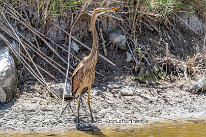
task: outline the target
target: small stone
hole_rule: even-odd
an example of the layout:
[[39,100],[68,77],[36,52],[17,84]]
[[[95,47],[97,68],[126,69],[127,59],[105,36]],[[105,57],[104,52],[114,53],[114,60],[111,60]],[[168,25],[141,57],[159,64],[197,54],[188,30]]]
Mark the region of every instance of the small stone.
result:
[[128,48],[126,44],[127,40],[126,36],[123,35],[115,32],[114,32],[109,35],[109,39],[112,43],[112,44],[116,46],[120,49],[123,50],[127,50]]
[[127,62],[131,62],[133,59],[133,58],[132,54],[127,51],[126,54],[126,58],[127,56],[126,60]]
[[[50,85],[50,88],[60,96],[61,96],[62,98],[63,94],[65,83],[56,83],[58,84],[54,84]],[[68,93],[66,92],[64,97],[67,99],[70,99],[74,97],[72,95],[70,91],[69,93],[70,89],[70,85],[68,85],[68,90],[65,90],[69,92]]]
[[134,91],[132,90],[123,90],[120,92],[122,96],[133,96],[134,95]]
[[71,43],[71,48],[76,52],[80,51],[79,50],[79,45],[77,45],[73,40]]

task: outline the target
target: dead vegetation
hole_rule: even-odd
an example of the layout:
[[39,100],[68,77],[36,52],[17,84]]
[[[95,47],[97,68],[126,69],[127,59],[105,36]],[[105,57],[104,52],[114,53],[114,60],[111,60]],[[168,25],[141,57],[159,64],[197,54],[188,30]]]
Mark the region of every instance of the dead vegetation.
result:
[[[112,14],[105,16],[115,24],[117,30],[121,30],[123,34],[127,36],[127,45],[133,58],[133,67],[137,74],[143,73],[137,76],[141,82],[146,82],[149,76],[156,83],[160,82],[159,80],[165,79],[169,76],[170,79],[180,78],[184,77],[188,80],[188,75],[195,74],[198,70],[203,70],[204,66],[198,64],[202,63],[200,60],[201,56],[197,55],[198,50],[189,51],[187,46],[179,47],[184,44],[185,37],[176,25],[174,17],[179,18],[178,13],[187,12],[196,12],[201,18],[205,19],[205,6],[203,1],[178,1],[172,0],[168,1],[158,0],[143,1],[139,0],[117,1],[93,0],[76,0],[68,1],[58,0],[54,2],[49,0],[33,1],[25,1],[27,0],[17,1],[11,0],[9,1],[2,1],[0,4],[1,13],[0,24],[0,36],[5,42],[21,63],[33,76],[36,80],[53,93],[56,98],[61,98],[49,89],[48,78],[50,83],[63,81],[67,75],[68,65],[72,69],[68,72],[70,77],[75,65],[82,59],[73,49],[69,53],[68,46],[69,37],[82,47],[80,51],[91,50],[89,46],[85,45],[82,41],[90,36],[90,30],[86,28],[90,25],[84,26],[81,30],[81,25],[76,22],[86,22],[85,16],[90,20],[91,11],[96,7],[115,7],[120,6],[121,8]],[[104,38],[107,32],[102,26],[98,26],[99,28],[100,41],[103,46],[104,55],[100,55],[105,61],[114,66],[115,64],[104,56],[108,55],[107,47],[110,43]],[[95,72],[100,76],[104,78],[107,76],[99,72]],[[80,34],[75,36],[75,30],[79,30]],[[71,31],[71,24],[75,25],[73,31]],[[202,47],[201,43],[198,43],[200,50]],[[74,17],[74,23],[71,22]],[[70,61],[67,60],[70,55]],[[193,11],[194,7],[197,10]],[[84,34],[89,35],[84,37]]]

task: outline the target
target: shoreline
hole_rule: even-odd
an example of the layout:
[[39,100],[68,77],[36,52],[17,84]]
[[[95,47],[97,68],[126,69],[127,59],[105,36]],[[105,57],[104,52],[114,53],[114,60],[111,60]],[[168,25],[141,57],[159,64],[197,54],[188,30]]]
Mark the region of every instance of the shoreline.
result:
[[[129,85],[123,78],[123,81],[113,82],[108,83],[107,88],[103,86],[104,90],[98,87],[93,87],[91,93],[91,104],[95,121],[97,121],[91,125],[101,128],[105,126],[111,127],[114,126],[116,127],[127,126],[129,122],[134,122],[134,125],[146,125],[151,123],[186,119],[199,119],[206,118],[206,106],[205,102],[206,98],[205,94],[193,94],[186,91],[196,80],[192,80],[189,82],[181,81],[165,86],[163,84],[158,87],[149,87],[142,85],[138,85],[131,81]],[[71,101],[70,103],[59,119],[59,114],[61,107],[61,103],[59,103],[53,98],[46,96],[46,93],[40,92],[42,91],[35,92],[31,90],[30,92],[24,92],[15,100],[6,104],[0,104],[0,130],[3,134],[5,132],[26,131],[32,133],[37,133],[43,131],[55,131],[56,129],[61,130],[75,129],[77,113],[77,100]],[[80,108],[80,122],[90,125],[90,115],[87,104],[87,94],[84,94]],[[126,90],[129,94],[120,94]],[[38,89],[34,86],[36,90]]]
[[192,119],[188,118],[184,119],[170,120],[156,121],[143,124],[143,123],[127,125],[117,125],[97,126],[99,127],[92,125],[94,126],[90,129],[84,129],[86,130],[78,129],[75,127],[76,126],[63,129],[50,130],[46,130],[34,132],[24,131],[4,132],[0,132],[0,135],[3,136],[9,135],[13,136],[13,135],[17,136],[26,135],[32,135],[37,136],[35,135],[46,136],[61,136],[65,134],[71,135],[76,136],[74,135],[80,134],[83,136],[84,133],[93,135],[97,135],[102,134],[108,132],[123,132],[121,133],[127,132],[140,131],[145,129],[158,128],[167,127],[178,125],[176,126],[191,124],[198,124],[198,123],[202,124],[206,124],[206,117],[202,118],[196,119]]

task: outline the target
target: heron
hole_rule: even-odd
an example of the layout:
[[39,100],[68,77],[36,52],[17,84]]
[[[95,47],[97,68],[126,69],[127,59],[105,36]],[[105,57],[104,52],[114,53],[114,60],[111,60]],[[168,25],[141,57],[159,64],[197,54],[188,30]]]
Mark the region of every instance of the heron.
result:
[[98,59],[99,51],[99,47],[97,39],[95,34],[96,34],[95,22],[96,22],[98,16],[110,11],[117,9],[118,7],[114,8],[107,9],[101,8],[97,8],[93,10],[91,21],[91,29],[93,38],[93,42],[92,49],[89,55],[83,58],[83,60],[78,64],[73,73],[71,79],[71,91],[74,98],[79,98],[78,103],[78,124],[79,122],[79,116],[80,104],[81,96],[85,88],[87,88],[88,94],[88,105],[91,117],[91,119],[92,123],[94,121],[92,112],[90,104],[90,91],[93,83],[95,79],[95,67]]

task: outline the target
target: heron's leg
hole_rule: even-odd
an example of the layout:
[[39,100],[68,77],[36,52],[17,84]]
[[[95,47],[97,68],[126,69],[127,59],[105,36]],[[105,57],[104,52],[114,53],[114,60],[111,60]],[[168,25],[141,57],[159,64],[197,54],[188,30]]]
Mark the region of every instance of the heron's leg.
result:
[[79,122],[79,116],[80,104],[81,97],[81,93],[80,92],[78,103],[78,124]]
[[77,98],[79,95],[78,106],[78,124],[79,122],[79,113],[81,100],[81,95],[83,87],[81,86],[80,86],[75,94],[75,98]]
[[90,104],[90,92],[91,86],[88,86],[88,104],[91,116],[91,121],[93,122],[94,121],[92,112]]

